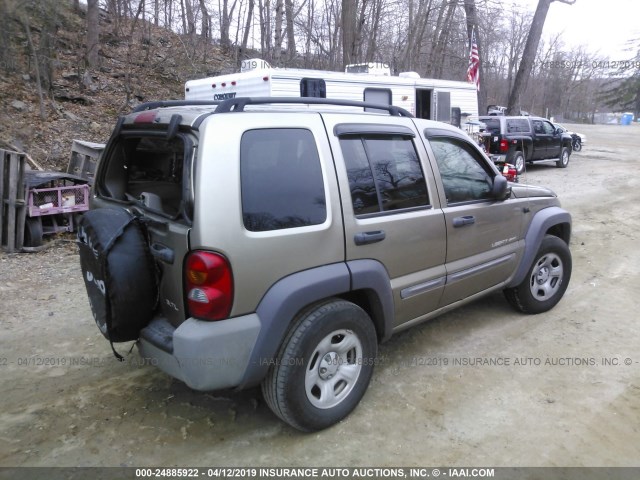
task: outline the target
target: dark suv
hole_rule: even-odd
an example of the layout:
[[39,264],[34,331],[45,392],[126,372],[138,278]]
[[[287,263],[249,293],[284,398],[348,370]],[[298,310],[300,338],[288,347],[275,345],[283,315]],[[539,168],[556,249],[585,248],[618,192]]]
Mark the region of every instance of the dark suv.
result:
[[[142,357],[196,390],[241,389],[261,384],[266,402],[280,418],[297,428],[309,431],[328,427],[346,416],[364,396],[376,362],[378,344],[400,331],[496,291],[502,291],[516,310],[535,314],[551,309],[562,298],[571,277],[571,219],[551,190],[508,182],[467,134],[449,125],[415,118],[397,107],[358,102],[283,98],[235,98],[213,106],[190,102],[162,102],[144,105],[119,121],[101,159],[95,178],[91,211],[84,216],[78,233],[83,274],[95,320],[103,334],[112,342],[135,341]],[[374,108],[385,113],[365,113],[363,108]]]

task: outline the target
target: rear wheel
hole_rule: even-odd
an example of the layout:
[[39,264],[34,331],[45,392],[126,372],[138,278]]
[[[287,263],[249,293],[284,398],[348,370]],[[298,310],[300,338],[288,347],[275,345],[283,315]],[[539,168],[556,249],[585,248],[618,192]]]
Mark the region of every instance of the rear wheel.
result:
[[377,348],[377,338],[375,329],[369,316],[357,305],[338,299],[332,299],[311,307],[300,314],[295,321],[279,352],[278,356],[262,384],[263,397],[275,414],[295,428],[305,431],[314,431],[329,427],[347,416],[357,405],[367,389],[373,370]]
[[504,292],[507,299],[512,306],[521,312],[535,314],[547,311],[554,307],[560,300],[566,291],[572,273],[572,262],[570,250],[565,242],[560,238],[550,235],[546,235],[542,242],[534,261],[525,278],[517,287],[506,289]]
[[513,158],[511,162],[514,166],[516,169],[518,175],[520,175],[524,172],[525,168],[525,160],[524,156],[522,152],[518,151]]
[[42,245],[43,241],[43,230],[42,221],[41,217],[27,217],[25,223],[24,246],[29,247],[37,247]]
[[568,166],[570,157],[570,153],[568,148],[567,147],[563,147],[559,158],[556,163],[557,168],[565,168]]

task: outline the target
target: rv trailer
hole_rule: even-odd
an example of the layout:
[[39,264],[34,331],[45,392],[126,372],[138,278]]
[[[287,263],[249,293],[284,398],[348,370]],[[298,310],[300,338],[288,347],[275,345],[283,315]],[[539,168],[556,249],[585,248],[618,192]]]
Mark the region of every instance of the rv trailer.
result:
[[185,100],[224,100],[237,97],[315,97],[362,101],[373,103],[398,106],[407,110],[417,117],[445,122],[460,126],[462,116],[467,121],[478,120],[477,90],[474,84],[466,82],[421,78],[416,72],[404,72],[396,76],[390,76],[388,65],[378,63],[347,66],[347,72],[338,72],[302,69],[272,68],[266,61],[259,59],[242,61],[241,72],[188,81],[185,85]]

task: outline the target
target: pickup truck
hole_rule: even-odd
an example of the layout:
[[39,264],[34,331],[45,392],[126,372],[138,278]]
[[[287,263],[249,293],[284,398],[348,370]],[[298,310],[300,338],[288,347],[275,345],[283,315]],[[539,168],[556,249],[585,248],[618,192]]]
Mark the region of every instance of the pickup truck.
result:
[[526,163],[547,160],[556,160],[556,164],[560,169],[568,166],[572,148],[572,137],[555,126],[549,121],[543,118],[528,116],[497,116],[484,116],[478,119],[486,125],[486,133],[484,147],[491,159],[496,163],[508,163],[514,165],[518,175],[524,171]]

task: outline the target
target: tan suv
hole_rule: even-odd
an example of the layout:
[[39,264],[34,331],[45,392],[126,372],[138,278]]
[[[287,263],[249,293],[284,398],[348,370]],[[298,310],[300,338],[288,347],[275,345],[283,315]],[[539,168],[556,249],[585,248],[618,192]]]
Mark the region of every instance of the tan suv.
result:
[[400,108],[355,102],[312,99],[235,99],[215,105],[181,101],[146,104],[120,120],[105,150],[96,175],[91,211],[84,216],[79,233],[82,269],[95,321],[111,343],[136,340],[141,356],[196,390],[240,389],[261,384],[266,402],[279,417],[300,430],[313,431],[332,425],[353,411],[366,391],[376,361],[377,345],[397,332],[500,289],[519,311],[537,313],[550,309],[562,298],[571,276],[570,233],[572,220],[549,189],[509,183],[464,132],[449,125],[415,118]]

